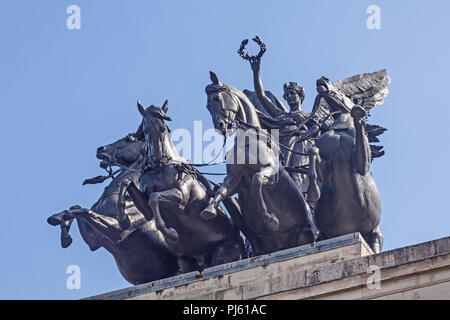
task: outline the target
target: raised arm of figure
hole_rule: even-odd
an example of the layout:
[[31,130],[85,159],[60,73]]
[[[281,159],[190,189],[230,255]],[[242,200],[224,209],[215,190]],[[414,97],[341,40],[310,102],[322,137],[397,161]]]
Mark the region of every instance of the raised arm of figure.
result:
[[267,112],[273,117],[278,117],[282,113],[272,102],[265,94],[264,88],[262,82],[260,72],[260,64],[261,60],[258,56],[248,58],[252,69],[253,70],[254,88],[258,99]]

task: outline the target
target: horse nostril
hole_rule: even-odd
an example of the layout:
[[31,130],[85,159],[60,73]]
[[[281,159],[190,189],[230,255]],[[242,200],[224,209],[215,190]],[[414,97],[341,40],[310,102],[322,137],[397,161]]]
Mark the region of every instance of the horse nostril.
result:
[[100,152],[104,150],[104,148],[105,147],[101,146],[97,148],[97,152]]

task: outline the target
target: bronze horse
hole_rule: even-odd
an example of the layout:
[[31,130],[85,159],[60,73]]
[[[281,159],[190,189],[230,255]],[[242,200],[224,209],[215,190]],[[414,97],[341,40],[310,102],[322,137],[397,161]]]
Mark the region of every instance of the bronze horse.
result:
[[[165,121],[170,119],[166,114],[168,107],[167,100],[161,109],[153,105],[146,109],[138,102],[139,111],[143,117],[143,130],[146,140],[148,153],[147,157],[148,165],[140,179],[140,187],[154,216],[155,225],[161,232],[170,248],[179,255],[179,264],[182,271],[187,272],[233,261],[246,257],[245,251],[239,229],[234,226],[231,220],[222,209],[215,219],[207,221],[200,218],[200,213],[208,204],[210,199],[204,186],[200,182],[199,172],[186,160],[180,156],[171,141],[168,127]],[[131,182],[124,187],[128,190],[135,184]],[[120,220],[126,222],[126,214]]]
[[[382,69],[378,74],[372,73],[373,77],[378,77],[378,91],[372,90],[372,96],[365,95],[366,100],[357,101],[365,106],[365,108],[355,104],[356,99],[351,99],[344,94],[345,90],[339,89],[327,79],[323,77],[316,82],[320,98],[325,100],[329,110],[334,114],[334,121],[323,134],[316,139],[315,150],[311,150],[313,175],[310,179],[310,191],[316,200],[314,215],[323,238],[330,238],[359,231],[376,254],[382,250],[383,238],[379,226],[381,215],[381,203],[380,196],[370,170],[371,162],[373,158],[383,155],[382,147],[369,145],[369,142],[378,142],[377,136],[387,130],[381,127],[366,124],[367,111],[371,108],[382,103],[384,98],[387,94],[386,86],[390,80]],[[359,90],[363,87],[359,81],[354,87]],[[360,79],[352,79],[353,83]],[[317,177],[321,187],[317,183]]]
[[[300,189],[281,165],[279,150],[275,141],[268,147],[267,139],[263,138],[264,134],[254,106],[244,93],[230,86],[220,83],[216,75],[210,72],[212,84],[206,86],[207,102],[207,108],[211,114],[214,127],[226,137],[227,131],[237,126],[247,130],[236,130],[236,137],[234,147],[227,156],[227,175],[210,204],[201,214],[204,219],[215,217],[221,201],[237,193],[242,213],[242,218],[245,228],[243,232],[252,245],[253,252],[258,255],[296,246],[314,242],[318,235],[318,231],[313,220],[312,215]],[[253,143],[236,143],[241,138],[245,139],[245,134],[252,138]],[[232,157],[241,155],[247,160],[243,163],[237,163]],[[258,153],[251,150],[259,149]]]
[[128,198],[122,197],[124,201],[124,209],[132,222],[129,229],[125,231],[121,230],[117,219],[119,210],[117,205],[120,195],[125,191],[121,187],[125,181],[138,181],[140,174],[140,166],[143,160],[145,152],[145,142],[135,139],[133,135],[129,135],[111,144],[97,148],[97,158],[101,160],[101,166],[118,165],[124,167],[121,171],[105,189],[98,201],[89,210],[76,206],[48,218],[48,224],[61,226],[61,242],[63,247],[69,246],[72,241],[68,232],[73,219],[77,219],[80,234],[93,252],[102,246],[112,254],[121,273],[127,281],[136,285],[172,276],[178,273],[177,256],[166,244],[160,232],[155,228],[154,221],[146,221],[133,202]]

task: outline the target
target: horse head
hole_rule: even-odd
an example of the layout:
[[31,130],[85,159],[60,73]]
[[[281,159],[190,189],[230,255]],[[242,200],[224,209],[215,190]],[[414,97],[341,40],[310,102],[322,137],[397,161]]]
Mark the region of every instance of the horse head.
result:
[[342,93],[330,80],[325,77],[322,77],[316,81],[316,88],[319,95],[326,101],[331,113],[332,112],[340,112],[349,113],[354,105],[353,101]]
[[212,83],[205,88],[205,91],[207,95],[207,104],[206,109],[210,112],[215,129],[219,131],[223,135],[232,135],[233,125],[237,118],[240,107],[238,101],[233,98],[230,87],[222,84],[214,73],[210,72]]
[[143,118],[143,124],[142,128],[144,133],[148,151],[148,158],[152,166],[157,166],[170,160],[174,160],[182,162],[187,161],[181,157],[176,149],[173,145],[170,138],[170,130],[165,121],[171,121],[171,118],[166,115],[168,108],[168,101],[166,100],[161,108],[154,105],[144,108],[139,101],[137,103],[138,109]]
[[165,132],[170,132],[166,123],[165,124],[165,120],[170,121],[172,119],[165,114],[168,110],[168,101],[166,100],[161,108],[157,106],[153,105],[149,106],[148,108],[144,108],[139,100],[137,103],[138,109],[143,118],[143,125],[142,129],[146,137],[146,139],[154,135],[158,136]]
[[261,128],[261,127],[255,107],[244,93],[234,87],[227,85],[221,83],[213,72],[210,72],[210,75],[212,83],[206,86],[205,91],[207,95],[207,103],[206,107],[211,115],[214,127],[223,135],[231,135],[234,133],[235,123],[238,128],[238,126],[244,123],[254,127]]
[[128,134],[127,136],[118,140],[113,143],[104,146],[100,146],[97,150],[96,157],[101,161],[99,166],[105,169],[109,166],[114,165],[119,165],[123,166],[128,167],[139,161],[142,161],[145,153],[145,143],[135,138],[133,134]]

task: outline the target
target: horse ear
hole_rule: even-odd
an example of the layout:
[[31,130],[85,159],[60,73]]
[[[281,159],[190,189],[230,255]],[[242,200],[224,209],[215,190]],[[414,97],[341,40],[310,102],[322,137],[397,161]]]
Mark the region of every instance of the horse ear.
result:
[[219,81],[217,76],[214,72],[210,71],[210,78],[212,82],[212,84],[217,85],[221,85],[220,81]]
[[165,100],[164,104],[163,104],[162,108],[161,108],[164,113],[167,113],[168,109],[168,100]]
[[142,105],[138,99],[137,104],[137,106],[140,113],[144,118],[145,115],[145,109]]

